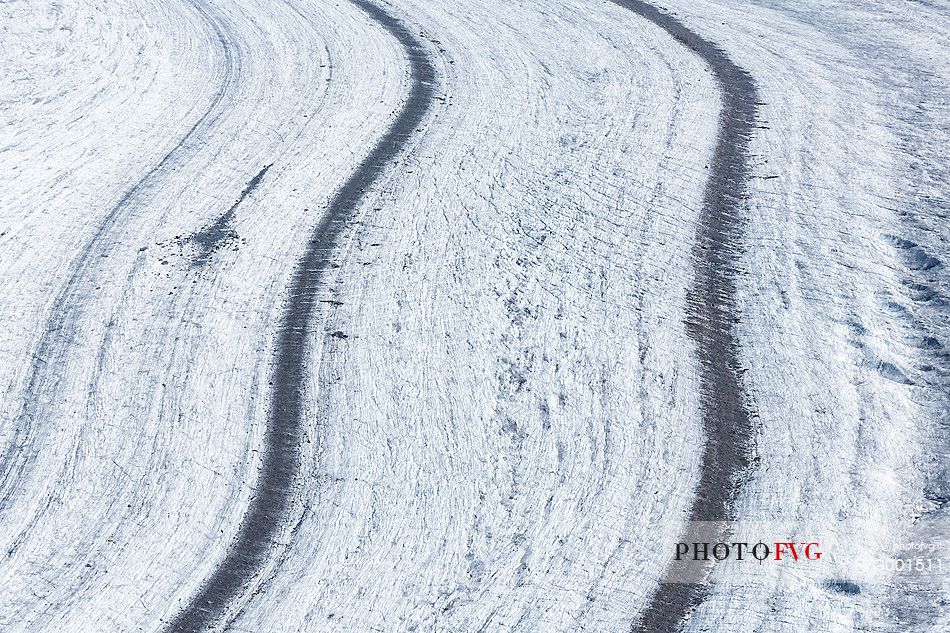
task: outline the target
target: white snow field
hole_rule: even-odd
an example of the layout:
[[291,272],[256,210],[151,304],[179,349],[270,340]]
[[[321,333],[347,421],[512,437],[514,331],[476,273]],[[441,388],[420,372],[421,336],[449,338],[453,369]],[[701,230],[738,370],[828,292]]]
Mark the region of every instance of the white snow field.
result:
[[[950,2],[883,0],[507,0],[7,0],[0,6],[0,632],[316,632],[941,631],[950,629],[950,87]],[[664,584],[677,541],[719,504],[725,521],[751,529],[750,540],[820,540],[826,557],[814,564],[721,562],[709,568],[706,586]],[[738,103],[754,110],[751,135],[730,133],[730,112]],[[936,571],[904,574],[885,563],[924,557]],[[723,67],[746,73],[754,92],[724,81]],[[727,353],[707,348],[722,334]]]

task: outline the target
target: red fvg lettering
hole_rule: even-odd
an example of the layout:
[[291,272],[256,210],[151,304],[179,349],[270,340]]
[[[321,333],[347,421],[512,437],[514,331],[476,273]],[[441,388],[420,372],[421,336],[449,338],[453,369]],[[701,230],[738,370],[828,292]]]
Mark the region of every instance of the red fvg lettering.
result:
[[794,542],[775,542],[775,561],[781,561],[782,559],[783,551],[787,548],[789,549],[794,560],[798,561],[798,554],[796,550]]
[[796,547],[796,545],[802,546],[801,553],[807,560],[819,560],[823,553],[819,551],[812,551],[812,548],[818,546],[818,542],[801,542],[797,543],[793,542],[775,542],[775,561],[781,561],[783,554],[787,550],[795,561],[799,561],[799,551]]

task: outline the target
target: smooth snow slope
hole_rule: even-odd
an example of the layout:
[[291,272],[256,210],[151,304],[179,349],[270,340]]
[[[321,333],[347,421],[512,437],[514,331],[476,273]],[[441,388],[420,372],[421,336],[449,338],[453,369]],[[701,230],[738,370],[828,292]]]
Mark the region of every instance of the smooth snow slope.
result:
[[[629,631],[650,605],[695,504],[705,446],[702,355],[685,325],[695,246],[723,99],[707,65],[667,32],[613,2],[594,0],[372,1],[412,33],[435,72],[431,105],[404,145],[392,148],[326,254],[307,337],[308,372],[288,384],[277,352],[314,229],[336,209],[336,196],[411,100],[412,75],[405,45],[357,2],[318,0],[128,0],[124,2],[14,0],[0,5],[0,284],[0,546],[0,629],[12,631],[172,631],[228,562],[248,509],[277,493],[285,510],[268,529],[269,555],[247,566],[244,585],[208,616],[230,631]],[[752,467],[730,494],[738,519],[767,525],[766,538],[819,534],[834,557],[817,567],[718,565],[703,600],[682,626],[688,631],[943,631],[950,623],[947,576],[911,579],[880,573],[867,559],[903,553],[893,543],[934,542],[948,550],[948,389],[947,164],[950,6],[945,2],[662,1],[661,6],[751,74],[759,95],[734,299],[741,386],[754,420]],[[285,439],[300,467],[289,491],[259,486],[282,389],[302,387],[303,426]]]

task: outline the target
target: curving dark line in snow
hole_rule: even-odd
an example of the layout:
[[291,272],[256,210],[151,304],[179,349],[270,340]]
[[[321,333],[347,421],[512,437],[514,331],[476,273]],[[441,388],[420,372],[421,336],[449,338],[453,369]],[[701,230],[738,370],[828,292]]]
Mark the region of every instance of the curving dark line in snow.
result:
[[399,41],[408,59],[411,84],[408,96],[399,114],[381,139],[337,193],[313,233],[305,254],[297,263],[280,326],[276,348],[270,407],[265,435],[263,461],[255,488],[256,492],[223,561],[186,607],[165,629],[169,633],[187,633],[205,630],[212,626],[228,627],[228,608],[262,569],[273,552],[272,544],[290,509],[292,490],[300,466],[299,447],[303,422],[305,385],[310,367],[308,341],[319,302],[318,293],[342,232],[366,192],[403,149],[424,118],[434,100],[435,69],[422,43],[397,19],[380,7],[365,0],[350,0]]
[[[703,424],[705,438],[700,479],[690,512],[690,521],[725,521],[733,517],[732,504],[738,489],[740,475],[750,466],[748,439],[751,433],[750,415],[746,407],[739,373],[738,346],[734,331],[738,314],[735,295],[735,263],[738,258],[744,226],[743,205],[746,184],[749,177],[748,148],[755,124],[758,99],[756,87],[750,74],[731,60],[719,46],[695,33],[674,17],[641,0],[612,0],[617,4],[654,23],[705,62],[712,70],[722,93],[719,128],[694,247],[694,277],[687,295],[687,332],[697,347],[701,373],[700,383]],[[633,630],[653,633],[679,630],[686,615],[704,598],[703,586],[697,584],[662,583]]]
[[108,239],[114,226],[150,187],[192,146],[192,142],[217,120],[223,110],[222,103],[237,80],[240,70],[240,60],[233,54],[238,48],[223,25],[223,21],[205,2],[197,1],[190,3],[213,33],[220,47],[224,72],[206,109],[169,152],[122,195],[106,214],[71,266],[66,283],[54,301],[29,369],[29,376],[13,438],[0,455],[0,512],[5,508],[23,471],[31,460],[32,450],[25,450],[37,441],[36,422],[42,419],[44,405],[52,400],[57,389],[60,365],[58,361],[73,342],[74,329],[81,313],[85,296],[83,285],[101,255],[105,255],[109,247]]

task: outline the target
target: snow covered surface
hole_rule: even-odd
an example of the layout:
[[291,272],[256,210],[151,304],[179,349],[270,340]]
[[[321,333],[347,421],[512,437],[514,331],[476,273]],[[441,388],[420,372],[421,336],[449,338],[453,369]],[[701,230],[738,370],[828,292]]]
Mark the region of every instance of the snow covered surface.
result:
[[[310,338],[308,402],[292,516],[283,516],[272,558],[231,606],[229,631],[627,631],[649,604],[686,526],[702,463],[701,371],[683,318],[694,267],[693,247],[722,99],[704,62],[661,29],[612,2],[598,0],[445,2],[395,0],[378,4],[417,35],[436,70],[435,101],[407,148],[366,193],[344,234]],[[13,1],[0,5],[0,373],[0,622],[3,631],[162,631],[223,560],[253,495],[263,455],[276,339],[293,269],[332,197],[399,113],[411,83],[404,48],[354,2],[321,0]],[[754,78],[762,102],[752,147],[735,328],[748,403],[756,424],[754,464],[735,493],[737,520],[762,527],[763,537],[821,538],[831,559],[813,566],[719,564],[703,601],[685,624],[687,631],[942,631],[950,627],[950,573],[906,577],[872,564],[924,542],[950,571],[950,379],[950,300],[947,147],[950,143],[950,4],[943,2],[664,1],[658,5],[722,49]]]

